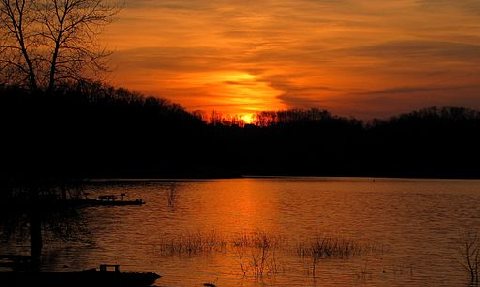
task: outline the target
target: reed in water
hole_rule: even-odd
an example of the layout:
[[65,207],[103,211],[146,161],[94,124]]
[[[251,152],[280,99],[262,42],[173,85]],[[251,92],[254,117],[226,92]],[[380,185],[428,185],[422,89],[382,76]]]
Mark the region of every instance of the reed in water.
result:
[[226,240],[214,230],[207,232],[199,232],[189,233],[169,239],[162,239],[161,243],[156,247],[162,256],[175,256],[173,255],[182,256],[191,256],[211,253],[214,252],[226,252],[227,246],[228,244]]
[[244,233],[234,238],[231,243],[232,247],[235,251],[240,268],[243,276],[247,277],[251,276],[257,279],[261,279],[265,276],[274,277],[279,272],[280,266],[277,256],[278,251],[282,248],[286,246],[286,242],[283,237],[269,234],[265,232],[256,232],[252,233]]
[[379,249],[377,245],[372,243],[361,243],[352,239],[329,236],[318,236],[308,242],[303,242],[298,244],[296,250],[297,255],[302,258],[307,258],[311,259],[312,267],[312,273],[313,277],[316,277],[316,266],[321,259],[332,258],[346,259],[351,257],[365,255],[374,252]]

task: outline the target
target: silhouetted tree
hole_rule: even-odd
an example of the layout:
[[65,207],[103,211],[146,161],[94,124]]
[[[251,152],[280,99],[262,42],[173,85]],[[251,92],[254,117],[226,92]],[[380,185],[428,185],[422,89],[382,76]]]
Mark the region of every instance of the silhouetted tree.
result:
[[96,73],[107,70],[104,60],[110,53],[99,46],[96,38],[102,26],[110,22],[112,18],[118,10],[116,5],[104,0],[0,0],[0,33],[2,37],[0,44],[0,72],[4,81],[8,79],[7,84],[25,84],[34,91],[41,87],[46,89],[48,93],[52,92],[58,82],[65,82],[83,80]]
[[51,179],[77,179],[95,177],[218,177],[248,175],[376,176],[423,177],[480,177],[480,151],[480,113],[474,110],[456,107],[428,108],[397,116],[387,120],[376,120],[366,124],[358,120],[336,116],[320,109],[274,111],[258,113],[257,124],[242,125],[234,118],[227,120],[215,112],[210,123],[202,121],[198,115],[189,113],[179,106],[164,99],[149,97],[123,89],[119,89],[97,82],[79,82],[60,86],[49,96],[37,97],[26,89],[10,86],[0,88],[0,129],[3,142],[0,151],[0,181],[12,179],[19,181],[32,180],[36,182]]
[[5,79],[16,79],[19,83],[27,82],[32,90],[37,90],[37,73],[36,66],[40,63],[32,53],[38,45],[33,27],[36,20],[36,15],[32,12],[35,10],[34,6],[35,2],[30,0],[0,0],[0,29],[1,35],[0,52],[1,70],[2,74],[6,75]]

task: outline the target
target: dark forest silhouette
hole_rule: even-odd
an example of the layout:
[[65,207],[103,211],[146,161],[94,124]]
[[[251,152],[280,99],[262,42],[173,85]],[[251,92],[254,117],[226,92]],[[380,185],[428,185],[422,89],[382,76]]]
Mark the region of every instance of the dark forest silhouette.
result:
[[480,174],[478,147],[480,143],[480,113],[471,109],[454,107],[428,108],[384,120],[377,120],[366,123],[354,119],[338,117],[320,109],[261,112],[256,125],[215,122],[208,123],[167,100],[150,97],[96,83],[81,82],[77,84],[58,87],[54,93],[31,93],[27,90],[13,87],[3,87],[0,91],[0,126],[2,137],[0,172],[3,180],[51,179],[187,177],[232,177],[247,175],[367,176],[479,178]]
[[147,97],[92,81],[107,69],[106,58],[110,53],[100,45],[97,37],[104,26],[109,24],[120,8],[117,1],[90,0],[72,1],[0,1],[0,55],[0,130],[2,141],[0,152],[0,178],[4,180],[41,182],[106,177],[148,178],[152,177],[232,177],[244,175],[386,176],[417,177],[480,177],[478,145],[480,138],[479,113],[465,108],[429,108],[381,121],[364,122],[332,115],[327,111],[319,109],[264,112],[257,114],[257,125],[247,125],[234,121],[225,122],[216,113],[208,124],[195,113],[189,113],[179,106],[162,99]]

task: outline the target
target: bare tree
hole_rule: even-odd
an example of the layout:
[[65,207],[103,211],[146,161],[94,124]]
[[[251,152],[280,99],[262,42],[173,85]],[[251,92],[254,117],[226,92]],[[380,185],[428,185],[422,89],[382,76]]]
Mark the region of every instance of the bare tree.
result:
[[11,82],[15,76],[21,82],[27,81],[31,89],[37,89],[37,81],[34,61],[32,58],[32,50],[35,50],[36,42],[32,27],[35,21],[34,8],[34,1],[28,0],[18,0],[14,1],[6,0],[0,0],[0,30],[3,41],[0,47],[0,57],[2,72],[6,73]]
[[109,23],[118,11],[118,7],[116,3],[105,0],[0,0],[0,31],[4,40],[0,45],[0,53],[1,57],[0,70],[3,76],[19,83],[26,83],[33,91],[43,87],[50,94],[59,82],[63,82],[83,80],[106,70],[105,59],[110,53],[98,45],[97,37],[103,26]]
[[475,232],[470,230],[463,233],[460,251],[461,258],[460,263],[464,269],[468,274],[470,278],[470,286],[479,286],[479,281],[480,259],[480,238],[477,232]]

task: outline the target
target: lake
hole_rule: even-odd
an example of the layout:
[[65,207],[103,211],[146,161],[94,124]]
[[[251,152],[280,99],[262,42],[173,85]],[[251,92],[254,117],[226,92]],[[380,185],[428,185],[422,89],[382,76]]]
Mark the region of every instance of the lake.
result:
[[[80,270],[94,267],[102,263],[121,264],[123,271],[154,271],[164,276],[156,282],[160,286],[199,286],[209,282],[219,286],[468,286],[469,278],[462,266],[461,250],[465,243],[465,233],[480,230],[480,181],[444,180],[413,180],[357,178],[249,178],[224,180],[127,182],[97,182],[86,185],[83,189],[92,196],[126,193],[129,198],[143,198],[148,204],[141,206],[115,207],[91,207],[78,210],[73,217],[66,219],[52,219],[44,225],[43,270]],[[28,253],[28,237],[18,232],[3,243],[2,252]],[[321,242],[321,255],[318,248]]]

